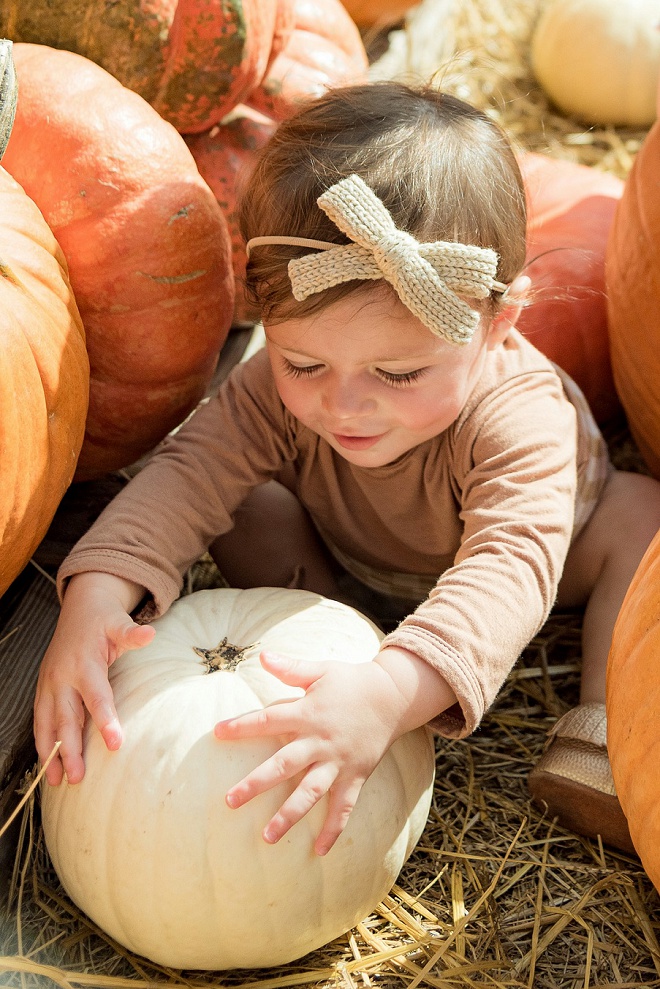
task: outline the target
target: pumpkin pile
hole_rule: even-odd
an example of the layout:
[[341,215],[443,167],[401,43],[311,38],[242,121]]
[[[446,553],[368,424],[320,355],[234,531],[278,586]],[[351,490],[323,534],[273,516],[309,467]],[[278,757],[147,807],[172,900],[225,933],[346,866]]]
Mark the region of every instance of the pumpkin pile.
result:
[[232,320],[233,294],[229,237],[223,214],[179,134],[144,101],[95,64],[75,54],[42,46],[17,44],[13,47],[20,93],[14,128],[2,163],[39,207],[66,256],[71,282],[86,331],[91,370],[90,405],[77,475],[82,480],[131,464],[183,420],[204,394]]
[[146,103],[94,63],[75,54],[42,46],[17,44],[13,47],[20,93],[14,128],[2,163],[39,207],[66,256],[72,286],[86,331],[91,368],[90,405],[77,477],[88,478],[128,465],[151,448],[192,410],[204,393],[232,321],[233,299],[229,236],[222,211],[198,170],[180,135]]
[[362,79],[368,64],[358,29],[340,0],[147,0],[113,3],[97,0],[0,0],[0,32],[14,41],[35,43],[75,52],[102,66],[127,88],[139,94],[181,133],[204,131],[217,124],[238,104],[250,102],[259,110],[277,118],[287,115],[295,103],[318,94],[334,83]]
[[255,798],[239,810],[229,810],[224,798],[228,788],[279,748],[283,740],[274,737],[221,743],[212,733],[216,722],[302,693],[283,684],[260,666],[259,652],[265,649],[308,661],[369,662],[377,652],[382,635],[355,610],[305,591],[257,588],[243,591],[224,589],[201,591],[180,599],[154,625],[158,633],[150,646],[122,655],[109,669],[114,695],[125,738],[120,750],[108,752],[96,727],[88,721],[84,738],[85,777],[77,785],[42,786],[42,817],[48,850],[62,883],[73,901],[120,944],[162,965],[180,969],[222,969],[273,966],[289,962],[343,934],[370,913],[391,888],[426,825],[434,779],[434,750],[431,733],[423,727],[398,739],[364,785],[345,831],[325,857],[315,855],[312,847],[325,815],[325,799],[273,846],[265,843],[260,832],[296,784],[291,780]]
[[[244,304],[241,286],[246,261],[235,222],[235,199],[239,173],[249,166],[252,155],[294,105],[334,84],[366,77],[366,55],[357,28],[339,0],[280,0],[276,3],[245,2],[136,4],[40,3],[29,5],[0,0],[0,32],[21,42],[12,46],[21,95],[9,142],[14,103],[0,100],[5,168],[36,205],[51,232],[48,250],[56,254],[78,322],[86,333],[85,375],[92,374],[81,405],[75,374],[68,374],[70,393],[62,404],[60,376],[67,371],[74,343],[56,360],[57,345],[46,320],[32,326],[31,355],[48,352],[52,367],[40,376],[49,383],[51,405],[60,402],[49,427],[68,458],[66,472],[51,448],[54,441],[21,443],[19,435],[35,417],[35,405],[45,397],[40,377],[16,391],[21,408],[3,423],[2,469],[6,494],[0,539],[3,551],[1,594],[40,542],[70,481],[94,478],[134,463],[183,420],[205,394],[231,324],[257,318]],[[255,122],[240,126],[222,119],[245,98],[254,106],[238,107]],[[10,382],[23,371],[16,348],[4,348]],[[3,254],[4,291],[14,259]],[[3,57],[0,83],[8,84],[10,59]],[[179,131],[198,132],[190,151]],[[16,212],[8,207],[2,224],[13,226]],[[21,473],[14,453],[21,446]]]

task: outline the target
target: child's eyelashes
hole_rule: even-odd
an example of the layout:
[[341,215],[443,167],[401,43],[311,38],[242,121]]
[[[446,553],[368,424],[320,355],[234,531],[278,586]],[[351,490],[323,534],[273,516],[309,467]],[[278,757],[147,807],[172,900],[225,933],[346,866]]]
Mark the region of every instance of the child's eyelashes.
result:
[[[375,368],[374,373],[384,382],[395,387],[400,387],[410,384],[429,371],[427,366],[407,372],[390,372],[380,368]],[[282,364],[284,375],[294,378],[312,377],[322,371],[325,365],[321,364],[305,365],[294,364],[282,356]]]
[[285,358],[282,358],[282,364],[284,373],[288,376],[295,378],[310,377],[317,373],[324,365],[311,365],[301,366],[293,364]]
[[394,386],[403,386],[411,383],[418,379],[428,371],[428,367],[423,367],[407,372],[394,373],[386,371],[382,369],[376,369],[376,374],[384,381]]

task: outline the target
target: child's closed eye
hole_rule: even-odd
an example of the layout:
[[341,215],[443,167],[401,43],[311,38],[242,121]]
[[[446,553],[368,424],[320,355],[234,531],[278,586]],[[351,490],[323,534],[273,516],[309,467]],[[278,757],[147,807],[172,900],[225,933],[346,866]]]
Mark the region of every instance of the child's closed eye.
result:
[[376,374],[385,382],[395,387],[401,387],[412,383],[417,380],[430,370],[427,366],[410,371],[397,373],[386,371],[379,368],[376,369]]
[[[414,382],[429,371],[430,367],[424,367],[404,372],[391,372],[381,368],[374,368],[374,374],[384,382],[393,387],[403,387]],[[324,370],[325,364],[297,365],[282,355],[281,358],[283,373],[287,376],[297,379],[305,377],[312,377]]]
[[284,374],[293,378],[310,377],[317,373],[323,368],[323,364],[305,365],[297,365],[282,356],[282,366]]

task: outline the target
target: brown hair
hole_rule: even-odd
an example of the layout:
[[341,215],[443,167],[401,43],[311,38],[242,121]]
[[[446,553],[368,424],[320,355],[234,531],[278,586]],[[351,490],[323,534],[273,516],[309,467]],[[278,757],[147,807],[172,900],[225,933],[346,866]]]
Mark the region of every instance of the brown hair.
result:
[[[335,89],[309,104],[280,125],[259,158],[242,199],[241,228],[245,240],[264,235],[283,235],[309,238],[342,244],[348,241],[317,204],[318,197],[337,181],[356,172],[385,204],[397,226],[423,242],[442,240],[493,248],[499,256],[497,279],[508,283],[521,271],[525,257],[526,214],[524,185],[511,144],[498,125],[485,114],[461,100],[431,88],[413,88],[393,81]],[[327,290],[302,302],[294,301],[286,268],[289,260],[311,251],[307,248],[269,244],[252,250],[247,269],[247,292],[268,320],[305,316],[364,286],[364,282],[352,281]]]

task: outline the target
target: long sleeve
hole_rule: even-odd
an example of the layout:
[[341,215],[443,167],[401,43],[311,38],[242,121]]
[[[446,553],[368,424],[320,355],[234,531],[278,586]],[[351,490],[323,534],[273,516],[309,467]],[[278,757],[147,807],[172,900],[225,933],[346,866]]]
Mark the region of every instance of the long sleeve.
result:
[[283,408],[272,381],[266,354],[262,351],[245,364],[238,366],[219,392],[181,427],[102,513],[86,535],[80,539],[58,571],[58,584],[61,595],[66,580],[75,573],[90,571],[109,572],[142,585],[153,598],[156,615],[164,612],[181,591],[183,572],[206,551],[212,539],[230,529],[232,514],[252,488],[270,478],[295,455],[290,417]]
[[428,597],[382,644],[405,648],[431,663],[452,687],[458,699],[458,706],[438,717],[433,726],[448,737],[462,737],[474,731],[521,652],[544,623],[553,604],[571,536],[576,484],[576,429],[574,409],[564,397],[560,382],[551,372],[544,375],[521,375],[486,397],[454,431],[453,448],[455,494],[460,507],[463,535],[453,565],[442,574]]

